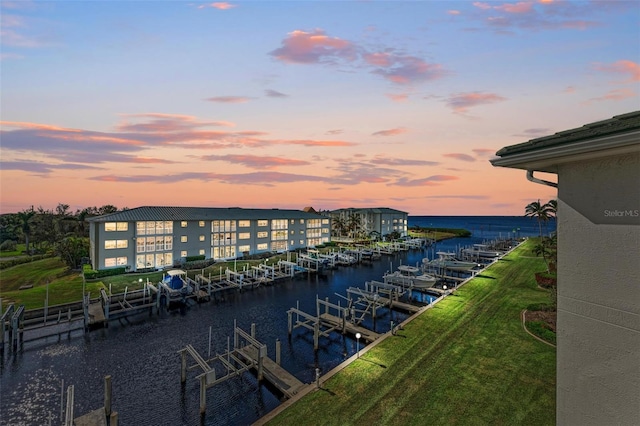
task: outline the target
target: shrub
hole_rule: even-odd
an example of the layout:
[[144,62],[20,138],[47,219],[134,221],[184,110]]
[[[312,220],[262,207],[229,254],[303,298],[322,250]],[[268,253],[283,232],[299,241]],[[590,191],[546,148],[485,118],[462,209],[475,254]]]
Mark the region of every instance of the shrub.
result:
[[52,257],[50,254],[40,254],[42,255],[27,256],[6,260],[0,261],[0,270],[12,267],[18,265],[28,263],[34,261],[41,260],[45,258]]
[[195,261],[204,260],[205,259],[205,255],[195,255],[193,256],[186,256],[185,258],[185,262],[191,262]]
[[556,343],[556,333],[551,330],[544,322],[540,321],[535,321],[531,322],[527,321],[526,326],[529,331],[538,337],[542,339],[555,345]]
[[126,272],[126,267],[111,268],[107,269],[97,270],[93,270],[90,265],[83,265],[83,271],[85,279],[93,279],[105,277],[109,276],[125,274]]
[[11,240],[6,240],[0,244],[0,251],[15,251],[17,247],[17,243],[15,241]]

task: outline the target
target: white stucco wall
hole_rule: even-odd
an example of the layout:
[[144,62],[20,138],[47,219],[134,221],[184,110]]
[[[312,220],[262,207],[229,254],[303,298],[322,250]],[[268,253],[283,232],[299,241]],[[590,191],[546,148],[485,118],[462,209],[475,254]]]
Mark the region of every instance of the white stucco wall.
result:
[[[558,205],[558,228],[557,413],[557,425],[640,425],[640,222],[633,218],[633,211],[640,208],[640,154],[630,154],[623,156],[562,165],[559,170]],[[619,225],[605,210],[629,212]],[[608,215],[604,223],[593,223],[599,215]]]

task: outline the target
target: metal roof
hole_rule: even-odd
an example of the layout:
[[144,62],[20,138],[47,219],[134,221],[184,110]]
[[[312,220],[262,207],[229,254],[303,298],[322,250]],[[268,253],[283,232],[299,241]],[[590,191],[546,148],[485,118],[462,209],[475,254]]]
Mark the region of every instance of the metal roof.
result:
[[361,213],[366,213],[370,212],[384,214],[408,214],[407,212],[385,207],[381,207],[377,208],[347,208],[337,209],[330,212],[332,213],[347,212],[351,211]]
[[637,111],[615,116],[609,119],[587,124],[581,127],[559,132],[552,135],[538,138],[522,143],[505,147],[499,150],[496,155],[502,157],[544,149],[561,145],[568,145],[579,142],[636,130],[640,130],[640,111]]
[[105,222],[120,221],[124,222],[141,221],[173,221],[214,220],[248,220],[252,219],[256,220],[265,219],[315,219],[325,217],[318,214],[305,212],[301,210],[273,209],[246,209],[237,207],[225,208],[191,207],[147,206],[143,206],[135,208],[95,217],[86,220],[90,222]]

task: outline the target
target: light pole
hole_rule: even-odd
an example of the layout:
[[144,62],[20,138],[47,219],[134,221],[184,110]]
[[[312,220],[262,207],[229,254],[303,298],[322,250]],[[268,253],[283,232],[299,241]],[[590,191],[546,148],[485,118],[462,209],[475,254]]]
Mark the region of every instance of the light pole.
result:
[[444,292],[443,297],[446,296],[447,292],[447,286],[445,285],[443,285],[443,288]]
[[357,347],[357,358],[359,358],[359,339],[361,338],[361,334],[360,333],[356,333],[356,338],[357,344],[356,349]]

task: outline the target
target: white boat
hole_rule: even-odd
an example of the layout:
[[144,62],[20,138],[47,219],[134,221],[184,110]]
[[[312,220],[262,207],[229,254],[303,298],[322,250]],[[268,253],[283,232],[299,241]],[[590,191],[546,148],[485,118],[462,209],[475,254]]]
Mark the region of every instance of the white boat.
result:
[[461,250],[464,254],[473,258],[495,258],[501,256],[502,254],[501,252],[493,250],[488,250],[488,246],[483,244],[475,244],[470,248]]
[[161,288],[163,288],[165,293],[169,296],[169,300],[173,301],[181,299],[190,294],[193,293],[194,289],[189,283],[186,272],[182,270],[169,270],[163,278],[161,282],[159,283]]
[[385,274],[383,277],[385,283],[400,285],[411,288],[422,289],[426,289],[431,287],[438,281],[435,277],[429,274],[424,273],[420,268],[414,266],[404,265],[400,265],[395,272]]
[[451,252],[437,252],[438,258],[431,260],[427,258],[423,258],[423,264],[425,267],[439,269],[447,269],[455,271],[470,271],[478,266],[478,263],[474,262],[460,260],[455,257],[455,253]]

